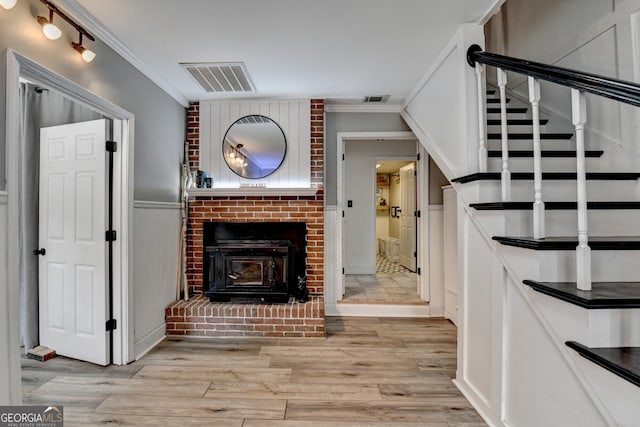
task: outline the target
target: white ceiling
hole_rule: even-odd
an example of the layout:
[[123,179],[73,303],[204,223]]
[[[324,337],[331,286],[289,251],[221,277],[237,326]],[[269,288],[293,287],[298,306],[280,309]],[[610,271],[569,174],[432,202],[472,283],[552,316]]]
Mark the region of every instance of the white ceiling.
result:
[[178,63],[185,62],[244,62],[257,90],[244,97],[325,98],[337,103],[360,102],[365,95],[391,95],[390,103],[398,104],[402,102],[461,23],[482,21],[502,0],[174,0],[58,0],[59,6],[77,18],[105,42],[112,40],[133,57],[135,64],[179,101],[230,98],[231,94],[213,94],[205,92]]

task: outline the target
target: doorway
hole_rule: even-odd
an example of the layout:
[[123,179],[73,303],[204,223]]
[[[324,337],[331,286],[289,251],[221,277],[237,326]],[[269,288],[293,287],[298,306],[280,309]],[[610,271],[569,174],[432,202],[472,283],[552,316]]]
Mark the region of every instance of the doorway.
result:
[[[91,109],[113,121],[113,139],[120,148],[113,165],[113,227],[118,230],[118,238],[113,247],[113,277],[114,281],[113,296],[113,316],[119,320],[118,326],[113,335],[113,364],[124,364],[132,360],[130,343],[133,337],[129,320],[131,314],[128,305],[130,297],[128,260],[130,243],[129,223],[132,216],[132,198],[133,165],[130,161],[133,157],[133,115],[125,110],[89,92],[85,89],[18,54],[10,49],[6,51],[7,73],[6,77],[7,149],[8,236],[8,275],[10,283],[20,283],[20,241],[22,237],[19,226],[21,211],[19,194],[21,190],[19,178],[24,171],[21,161],[20,148],[21,134],[20,77],[49,90],[57,92],[66,98]],[[9,359],[12,375],[10,381],[12,390],[19,391],[20,365],[20,320],[21,316],[19,286],[9,288],[8,302],[9,308],[8,315],[10,335],[8,341],[11,352]]]
[[[428,208],[428,167],[421,159],[429,158],[423,147],[412,132],[401,131],[397,132],[338,132],[337,137],[337,203],[334,209],[328,207],[326,214],[326,234],[336,237],[329,242],[326,255],[336,261],[328,264],[326,275],[329,280],[325,290],[327,315],[354,316],[425,317],[430,315],[429,298],[429,278],[427,274],[417,274],[417,289],[421,300],[417,303],[388,303],[384,304],[352,303],[344,300],[348,274],[375,275],[376,269],[375,205],[376,179],[375,163],[379,159],[408,160],[417,161],[417,192],[420,196],[417,210],[425,213]],[[423,218],[417,217],[417,272],[429,264],[429,231]],[[347,182],[360,189],[352,192],[346,191]],[[355,258],[348,256],[355,253],[362,255]],[[359,147],[360,151],[356,153],[351,152]],[[404,146],[407,151],[399,151]]]
[[345,274],[345,292],[342,302],[349,303],[391,304],[410,304],[423,303],[418,291],[417,270],[417,237],[416,228],[417,224],[416,209],[417,203],[416,180],[416,165],[415,156],[402,159],[379,158],[373,164],[375,176],[375,196],[372,204],[375,212],[375,227],[373,240],[375,247],[375,274]]

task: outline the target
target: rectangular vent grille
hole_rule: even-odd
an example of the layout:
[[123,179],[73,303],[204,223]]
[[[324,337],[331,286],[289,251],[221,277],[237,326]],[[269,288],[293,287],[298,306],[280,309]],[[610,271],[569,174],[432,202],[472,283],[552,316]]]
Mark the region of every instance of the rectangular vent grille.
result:
[[241,118],[235,123],[246,124],[252,124],[271,123],[270,119],[267,118],[263,116],[257,115],[252,115]]
[[388,95],[377,95],[373,96],[365,96],[363,100],[363,103],[383,103],[387,102],[390,96]]
[[236,62],[232,63],[182,63],[180,64],[196,81],[206,92],[255,92],[255,88],[246,70],[245,64],[241,62]]

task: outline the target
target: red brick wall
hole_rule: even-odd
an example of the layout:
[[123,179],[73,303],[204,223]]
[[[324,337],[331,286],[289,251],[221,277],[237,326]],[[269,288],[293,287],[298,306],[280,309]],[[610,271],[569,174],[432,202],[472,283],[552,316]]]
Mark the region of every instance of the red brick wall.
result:
[[[305,308],[323,304],[324,286],[324,111],[324,100],[312,100],[310,117],[311,131],[311,184],[318,190],[315,196],[233,196],[217,197],[209,196],[192,198],[189,202],[189,219],[187,235],[187,273],[189,288],[194,295],[202,295],[203,242],[202,238],[203,226],[205,222],[223,221],[228,222],[303,222],[307,224],[307,285],[313,300],[297,309],[291,308],[287,316],[289,326],[276,329],[279,319],[270,315],[268,323],[254,323],[265,321],[265,317],[255,313],[251,325],[262,324],[261,328],[272,334],[283,336],[316,336],[320,333],[324,334],[324,309]],[[199,153],[199,103],[193,101],[187,111],[188,122],[187,137],[189,144],[189,159],[191,170],[197,170]],[[185,320],[189,315],[182,312],[182,322],[177,321],[176,312],[178,306],[167,308],[167,319],[172,318],[174,322],[168,322],[168,333],[182,333],[188,329],[195,335],[205,335],[196,332],[195,323]],[[308,331],[289,329],[297,324],[299,329],[307,323],[290,319],[311,319]],[[258,333],[253,329],[246,327],[233,329],[242,335]],[[232,321],[235,325],[244,324],[241,316]],[[232,304],[214,310],[222,310],[225,314]],[[323,325],[313,324],[321,316]],[[227,328],[221,322],[219,333]],[[199,322],[201,330],[208,322]],[[216,331],[210,324],[207,330]],[[196,298],[201,304],[203,298]]]

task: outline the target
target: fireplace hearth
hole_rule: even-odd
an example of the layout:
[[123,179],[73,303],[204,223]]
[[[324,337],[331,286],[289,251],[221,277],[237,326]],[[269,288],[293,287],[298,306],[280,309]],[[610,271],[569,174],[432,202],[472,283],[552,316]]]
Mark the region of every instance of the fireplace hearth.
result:
[[211,222],[204,224],[203,235],[203,293],[213,302],[252,303],[256,302],[275,303],[289,302],[290,298],[300,298],[305,290],[300,290],[298,284],[304,282],[306,266],[306,223],[291,222],[273,223],[233,223]]

